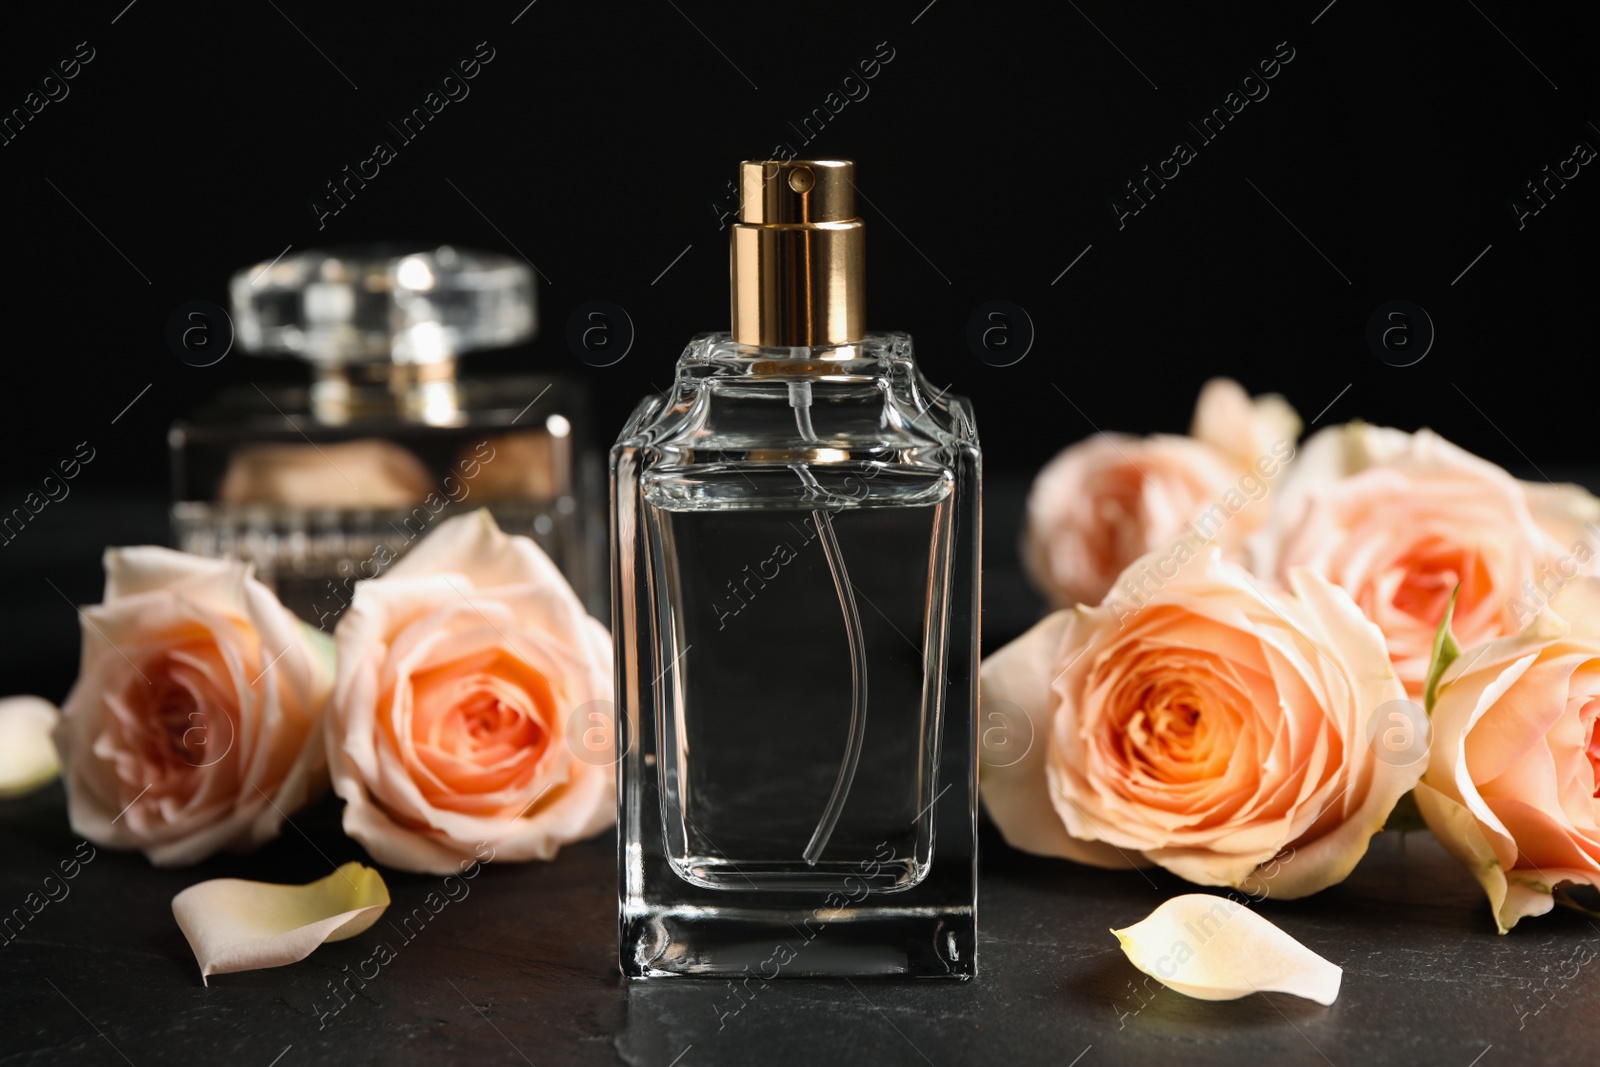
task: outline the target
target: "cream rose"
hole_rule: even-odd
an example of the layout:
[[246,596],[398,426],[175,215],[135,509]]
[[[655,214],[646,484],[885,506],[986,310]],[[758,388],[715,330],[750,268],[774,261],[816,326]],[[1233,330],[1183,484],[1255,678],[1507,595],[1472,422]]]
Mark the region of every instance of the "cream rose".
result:
[[1188,542],[1191,551],[1213,540],[1231,557],[1240,556],[1246,537],[1264,524],[1270,511],[1262,501],[1293,454],[1299,423],[1292,409],[1278,396],[1251,399],[1236,382],[1216,378],[1200,394],[1190,436],[1097,434],[1063,450],[1040,471],[1029,494],[1023,550],[1024,562],[1036,586],[1057,606],[1100,602],[1129,563],[1146,553]]
[[1465,650],[1443,675],[1432,711],[1435,742],[1430,767],[1416,790],[1417,803],[1430,828],[1484,887],[1502,934],[1526,916],[1549,912],[1556,888],[1570,884],[1600,885],[1600,732],[1600,579],[1580,576],[1559,591],[1548,609],[1520,633]]
[[1525,624],[1559,587],[1577,576],[1600,574],[1600,500],[1580,486],[1574,484],[1522,481],[1522,485],[1534,520],[1563,550],[1563,555],[1522,588],[1525,600],[1518,610]]
[[158,867],[194,863],[223,848],[248,850],[279,834],[283,820],[326,787],[319,719],[332,688],[334,671],[312,635],[242,563],[201,558],[153,546],[108,550],[104,603],[83,609],[83,645],[79,677],[63,707],[55,738],[63,760],[70,823],[77,833],[104,847],[142,849]]
[[1532,515],[1525,487],[1502,469],[1467,452],[1426,430],[1413,434],[1353,424],[1323,431],[1308,441],[1284,491],[1277,528],[1259,543],[1258,570],[1282,581],[1294,567],[1312,570],[1347,590],[1366,615],[1382,629],[1398,672],[1412,697],[1421,696],[1436,631],[1453,590],[1460,586],[1455,616],[1457,635],[1467,645],[1514,633],[1520,628],[1519,601],[1533,581],[1562,558],[1564,551]]
[[497,860],[549,859],[561,845],[594,835],[615,820],[611,642],[606,629],[586,612],[553,562],[529,538],[502,534],[486,510],[444,521],[380,579],[359,583],[350,608],[337,625],[338,681],[328,725],[328,757],[335,791],[347,801],[343,827],[379,861],[406,870],[451,874],[487,845]]
[[1106,866],[1154,862],[1200,885],[1228,885],[1279,898],[1301,897],[1344,879],[1404,793],[1417,782],[1425,762],[1427,722],[1419,715],[1407,723],[1418,735],[1381,753],[1369,738],[1405,694],[1388,661],[1381,636],[1345,593],[1309,572],[1291,575],[1292,595],[1269,594],[1214,547],[1161,571],[1147,557],[1129,571],[1157,574],[1142,605],[1110,599],[1102,606],[1056,612],[987,660],[982,669],[983,710],[1021,708],[1034,741],[1024,757],[1007,767],[982,766],[983,800],[1006,839],[1018,849]]
[[1212,448],[1232,461],[1234,467],[1244,470],[1253,467],[1265,457],[1279,456],[1285,441],[1291,446],[1298,438],[1302,425],[1298,414],[1284,398],[1276,394],[1268,394],[1253,398],[1234,380],[1216,377],[1206,383],[1198,396],[1189,433],[1192,438]]

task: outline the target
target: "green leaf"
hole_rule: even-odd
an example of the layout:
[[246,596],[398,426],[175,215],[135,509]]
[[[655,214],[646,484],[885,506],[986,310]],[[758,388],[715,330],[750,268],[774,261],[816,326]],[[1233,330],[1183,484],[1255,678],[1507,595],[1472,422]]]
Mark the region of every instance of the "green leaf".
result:
[[1452,594],[1434,639],[1424,695],[1424,709],[1430,716],[1436,700],[1438,684],[1446,670],[1461,655],[1461,649],[1449,631],[1460,586],[1459,582]]

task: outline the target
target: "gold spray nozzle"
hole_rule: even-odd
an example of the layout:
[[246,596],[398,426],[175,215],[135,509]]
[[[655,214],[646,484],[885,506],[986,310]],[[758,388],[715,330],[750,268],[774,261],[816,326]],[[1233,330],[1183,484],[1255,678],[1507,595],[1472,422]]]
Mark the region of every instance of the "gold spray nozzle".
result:
[[741,208],[738,222],[731,227],[732,338],[738,343],[775,347],[813,347],[853,344],[864,338],[864,228],[855,211],[854,163],[836,160],[797,160],[789,161],[746,161],[740,167]]

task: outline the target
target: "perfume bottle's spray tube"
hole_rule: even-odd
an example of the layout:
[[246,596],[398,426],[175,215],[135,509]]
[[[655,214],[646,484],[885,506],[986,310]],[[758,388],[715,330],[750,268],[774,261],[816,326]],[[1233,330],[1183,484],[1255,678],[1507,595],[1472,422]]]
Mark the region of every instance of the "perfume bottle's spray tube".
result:
[[[802,855],[808,865],[816,865],[838,822],[858,768],[865,733],[868,687],[865,639],[854,592],[832,522],[831,512],[816,508],[812,513],[842,609],[851,661],[852,690],[850,718],[845,755],[824,812]],[[800,437],[809,443],[817,441],[810,417],[811,382],[792,382],[788,385],[790,405],[794,409]],[[826,492],[805,464],[795,463],[792,468],[809,491],[827,497]]]
[[[807,348],[853,345],[864,337],[864,230],[854,211],[853,162],[797,161],[744,163],[741,167],[741,212],[731,234],[732,337],[739,343],[761,346]],[[853,588],[829,510],[817,508],[812,513],[841,606],[851,661],[852,685],[850,717],[845,750],[832,793],[802,856],[808,865],[816,865],[835,830],[857,772],[865,735],[868,687],[865,639]],[[811,382],[794,380],[787,387],[800,438],[807,443],[819,442],[811,421]],[[808,493],[827,501],[829,495],[805,463],[790,464]]]

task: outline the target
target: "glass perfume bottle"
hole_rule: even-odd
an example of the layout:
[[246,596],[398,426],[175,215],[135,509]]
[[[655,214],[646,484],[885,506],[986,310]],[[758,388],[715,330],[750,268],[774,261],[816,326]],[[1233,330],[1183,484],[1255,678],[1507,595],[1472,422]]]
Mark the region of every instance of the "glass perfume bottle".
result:
[[599,456],[593,448],[586,397],[580,386],[555,376],[458,377],[456,357],[468,351],[511,346],[535,332],[534,282],[528,265],[504,256],[444,246],[427,250],[370,245],[353,249],[308,251],[239,271],[230,282],[236,338],[247,352],[296,356],[315,369],[309,385],[234,388],[170,431],[174,486],[173,526],[177,547],[198,554],[246,559],[292,611],[330,631],[361,579],[372,578],[446,517],[486,505],[506,531],[532,536],[562,568],[592,611],[604,612]]
[[695,337],[680,358],[671,394],[648,398],[637,408],[612,451],[613,610],[617,654],[621,969],[629,977],[707,975],[767,980],[781,976],[884,975],[967,978],[975,974],[976,726],[980,536],[980,452],[968,402],[931,388],[914,361],[908,335],[864,331],[862,221],[855,216],[853,164],[837,160],[743,163],[740,221],[732,227],[732,332]]

